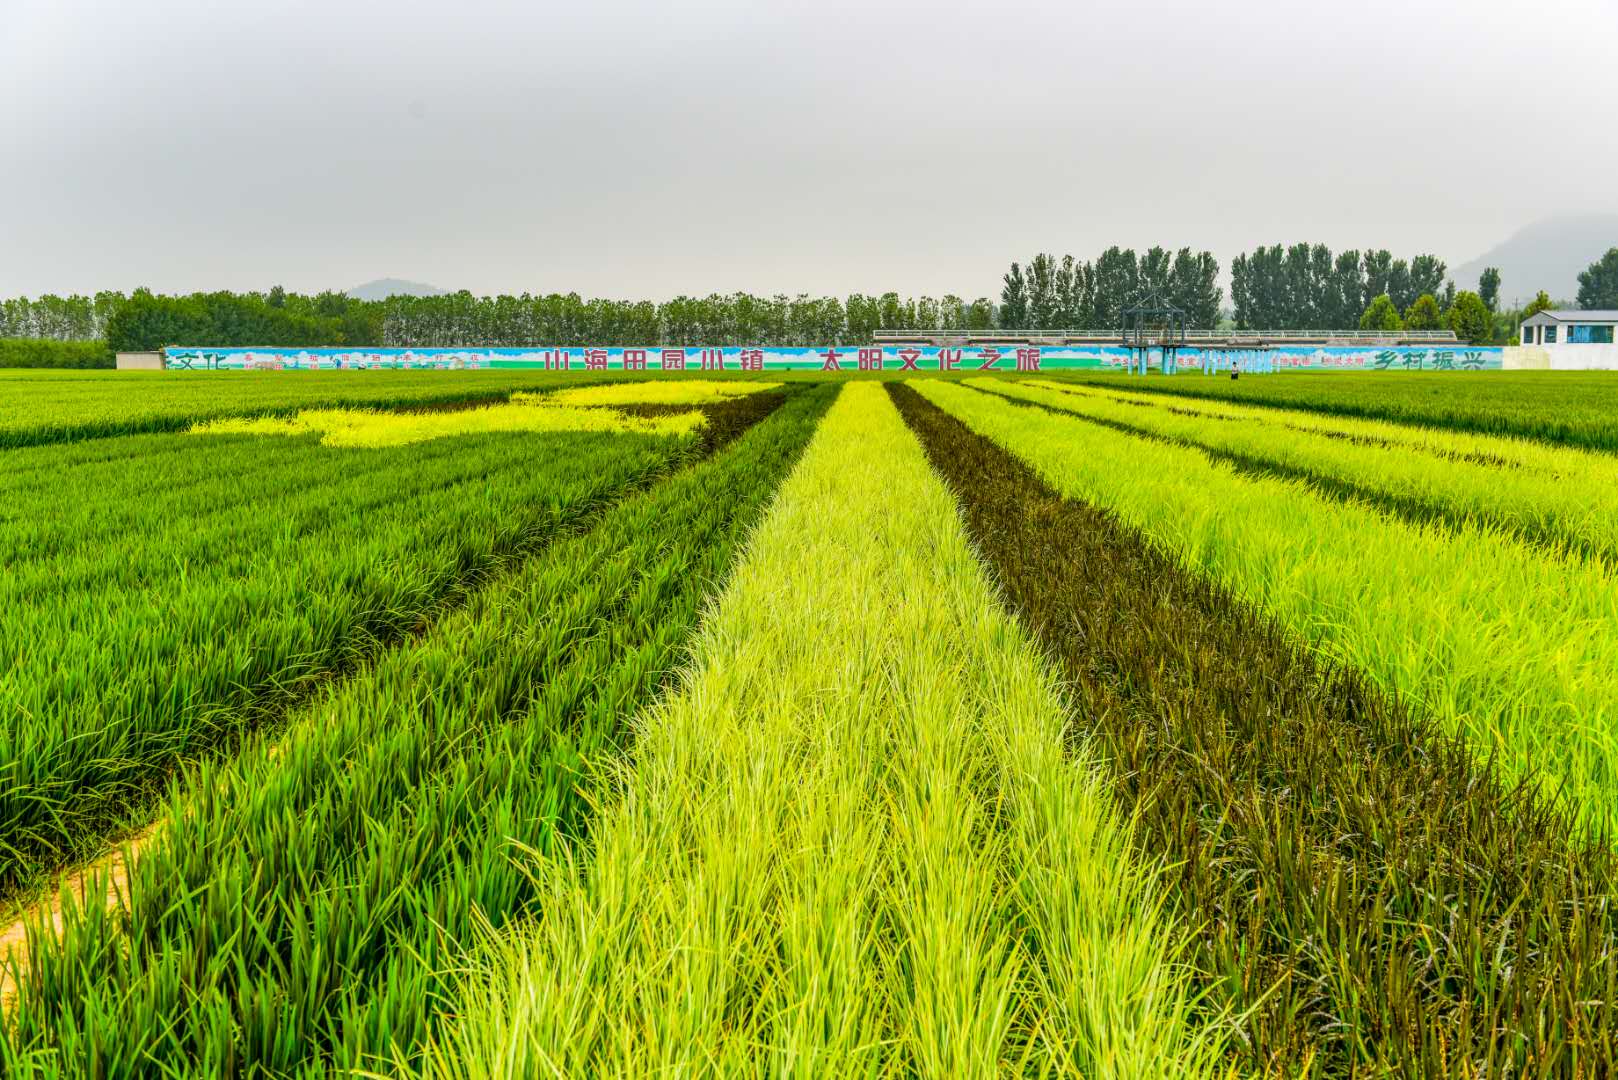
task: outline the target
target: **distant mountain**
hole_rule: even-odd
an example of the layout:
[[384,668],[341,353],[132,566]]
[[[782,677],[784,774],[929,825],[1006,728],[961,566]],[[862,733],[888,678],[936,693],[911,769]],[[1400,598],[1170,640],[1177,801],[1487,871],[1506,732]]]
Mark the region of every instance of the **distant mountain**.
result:
[[1475,290],[1481,272],[1489,266],[1498,267],[1502,276],[1501,297],[1507,303],[1530,300],[1543,288],[1554,300],[1572,302],[1578,291],[1578,275],[1610,249],[1618,245],[1618,213],[1550,218],[1528,226],[1483,255],[1453,270],[1453,277],[1459,288]]
[[396,295],[419,296],[434,296],[443,295],[448,291],[427,284],[398,279],[385,278],[365,283],[348,290],[347,295],[353,298],[365,300],[379,300]]

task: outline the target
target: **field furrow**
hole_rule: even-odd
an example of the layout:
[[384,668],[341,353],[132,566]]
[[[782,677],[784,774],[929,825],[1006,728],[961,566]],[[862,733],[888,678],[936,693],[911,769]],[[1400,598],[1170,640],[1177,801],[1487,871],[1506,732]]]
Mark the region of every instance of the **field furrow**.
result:
[[1236,1018],[1230,1045],[1255,1073],[1330,1075],[1568,1075],[1585,1066],[1610,1070],[1618,1053],[1604,1000],[1618,973],[1618,920],[1608,906],[1616,875],[1609,847],[1575,841],[1569,822],[1524,787],[1503,787],[1462,743],[1409,712],[1357,673],[1323,663],[1272,620],[1092,503],[1065,500],[1028,465],[900,384],[889,388],[959,501],[973,541],[993,568],[1010,604],[1064,668],[1078,708],[1137,815],[1136,843],[1143,851],[1168,855],[1181,922],[1197,931],[1196,958],[1209,1012]]

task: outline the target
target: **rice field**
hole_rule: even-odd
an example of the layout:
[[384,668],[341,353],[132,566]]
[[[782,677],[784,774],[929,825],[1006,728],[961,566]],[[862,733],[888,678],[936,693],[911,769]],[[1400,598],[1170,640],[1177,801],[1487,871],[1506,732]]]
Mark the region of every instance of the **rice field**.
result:
[[0,1058],[5,1076],[435,1076],[1596,1077],[1618,1073],[1618,463],[1583,379],[1531,376],[1514,415],[1495,376],[1274,376],[1268,381],[1053,377],[600,377],[532,371],[17,378],[0,410]]

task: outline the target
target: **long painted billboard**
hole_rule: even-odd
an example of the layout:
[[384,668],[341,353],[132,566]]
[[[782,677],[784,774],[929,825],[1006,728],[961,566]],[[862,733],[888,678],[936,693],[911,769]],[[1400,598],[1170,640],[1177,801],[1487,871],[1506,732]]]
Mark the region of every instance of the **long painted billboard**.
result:
[[[1096,345],[1040,347],[1009,343],[955,348],[926,346],[742,347],[322,348],[306,349],[171,347],[164,350],[168,370],[231,371],[547,369],[561,371],[622,371],[673,372],[803,370],[834,372],[873,371],[984,371],[1037,372],[1049,370],[1128,369],[1132,354],[1122,347]],[[1179,372],[1223,372],[1235,367],[1250,373],[1292,370],[1497,370],[1503,365],[1501,348],[1461,346],[1437,347],[1278,346],[1267,350],[1182,349],[1174,365]],[[1162,357],[1154,350],[1149,366],[1159,370]]]

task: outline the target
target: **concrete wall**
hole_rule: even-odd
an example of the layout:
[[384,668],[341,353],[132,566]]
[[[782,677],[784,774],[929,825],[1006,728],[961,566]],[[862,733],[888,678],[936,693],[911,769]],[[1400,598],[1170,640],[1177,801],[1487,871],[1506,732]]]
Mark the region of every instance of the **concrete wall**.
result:
[[1552,370],[1607,370],[1618,371],[1618,344],[1563,344],[1544,347],[1550,354]]
[[1502,368],[1506,370],[1548,370],[1551,366],[1550,356],[1545,347],[1539,346],[1508,346],[1503,349]]
[[1607,370],[1618,371],[1618,344],[1570,344],[1561,343],[1553,345],[1527,346],[1508,346],[1503,350],[1502,367],[1506,370]]
[[155,352],[118,352],[116,356],[116,369],[121,370],[162,370],[164,365],[161,353]]

